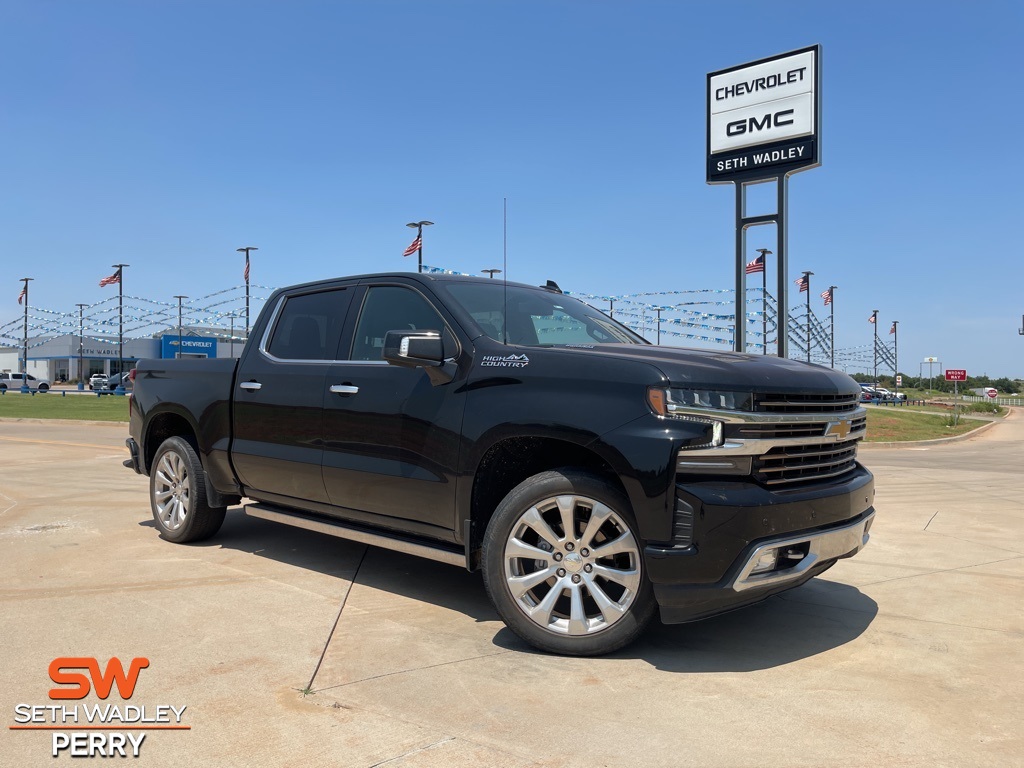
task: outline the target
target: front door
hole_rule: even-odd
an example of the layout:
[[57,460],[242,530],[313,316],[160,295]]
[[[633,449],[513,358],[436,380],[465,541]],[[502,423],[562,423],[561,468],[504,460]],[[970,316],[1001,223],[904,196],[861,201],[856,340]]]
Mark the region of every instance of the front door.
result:
[[458,380],[433,387],[424,369],[393,367],[381,359],[384,337],[389,330],[432,330],[443,334],[446,356],[458,355],[458,342],[440,313],[420,290],[408,285],[371,285],[365,290],[352,336],[348,359],[331,365],[327,378],[328,396],[324,403],[324,482],[332,505],[442,528],[450,533],[454,520],[456,474],[465,399]]

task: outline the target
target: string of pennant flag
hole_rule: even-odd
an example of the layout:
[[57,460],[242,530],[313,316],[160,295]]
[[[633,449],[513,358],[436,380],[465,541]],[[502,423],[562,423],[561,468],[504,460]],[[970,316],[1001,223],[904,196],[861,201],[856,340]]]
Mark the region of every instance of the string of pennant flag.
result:
[[[192,327],[202,327],[204,333],[226,339],[245,340],[229,328],[244,317],[242,302],[246,287],[270,294],[275,288],[249,284],[248,259],[243,276],[245,283],[178,303],[125,294],[111,296],[75,311],[65,312],[34,306],[25,306],[25,314],[0,326],[0,346],[23,347],[28,319],[29,350],[55,336],[80,334],[94,344],[116,345],[118,329],[126,340],[150,337],[178,324],[179,307],[183,322]],[[650,291],[610,296],[581,292],[566,293],[589,303],[601,302],[609,305],[594,308],[613,315],[620,322],[643,335],[659,333],[665,337],[732,347],[736,314],[714,310],[719,307],[734,307],[734,289],[695,289],[670,291]],[[830,331],[816,314],[803,303],[793,306],[788,313],[790,341],[802,356],[810,345],[812,360],[827,363],[832,354]],[[743,313],[749,350],[760,351],[774,342],[778,332],[778,310],[774,296],[759,286],[745,289],[751,308]],[[870,366],[874,354],[885,366],[895,368],[895,349],[880,338],[877,351],[870,345],[835,350],[835,359],[849,365]],[[122,284],[122,267],[98,280],[100,287]],[[473,274],[424,264],[426,273],[469,276]],[[266,301],[266,295],[251,296],[253,317]],[[748,274],[764,271],[759,257],[746,265]],[[819,293],[825,307],[832,303],[832,287]],[[26,283],[16,298],[23,307],[29,295]],[[809,289],[805,276],[794,281],[802,292]],[[888,334],[895,335],[897,325],[893,322]],[[877,323],[875,312],[867,320]]]

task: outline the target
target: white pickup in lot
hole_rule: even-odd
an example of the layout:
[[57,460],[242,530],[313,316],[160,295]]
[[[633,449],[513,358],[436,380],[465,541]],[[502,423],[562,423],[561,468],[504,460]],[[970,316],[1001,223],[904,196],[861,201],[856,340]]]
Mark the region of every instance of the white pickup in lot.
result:
[[0,391],[5,391],[9,389],[16,390],[20,390],[24,382],[25,377],[27,376],[27,383],[29,388],[41,392],[46,392],[50,389],[51,384],[48,380],[35,377],[31,374],[13,373],[0,373]]

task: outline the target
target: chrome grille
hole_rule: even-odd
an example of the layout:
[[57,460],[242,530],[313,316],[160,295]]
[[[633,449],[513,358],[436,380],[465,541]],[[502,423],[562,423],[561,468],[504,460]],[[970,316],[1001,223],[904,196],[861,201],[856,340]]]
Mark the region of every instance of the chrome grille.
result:
[[838,413],[855,410],[859,405],[859,394],[822,395],[818,394],[810,395],[788,394],[757,394],[755,398],[755,412],[768,413]]
[[[831,422],[774,423],[764,422],[752,422],[726,428],[726,436],[731,437],[754,439],[774,439],[818,437],[824,436]],[[855,435],[866,428],[866,415],[850,419],[850,434]]]
[[837,477],[853,470],[855,467],[858,438],[840,443],[831,443],[807,445],[781,446],[774,448],[755,460],[754,465],[754,477],[764,485],[774,486],[820,480]]

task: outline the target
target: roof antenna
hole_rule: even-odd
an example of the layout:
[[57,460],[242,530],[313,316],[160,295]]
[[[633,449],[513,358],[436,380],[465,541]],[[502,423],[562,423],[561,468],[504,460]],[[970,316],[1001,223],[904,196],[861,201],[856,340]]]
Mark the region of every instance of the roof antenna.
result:
[[503,310],[502,329],[503,343],[508,345],[508,336],[507,327],[508,323],[507,304],[507,279],[508,275],[507,264],[507,196],[503,200]]

